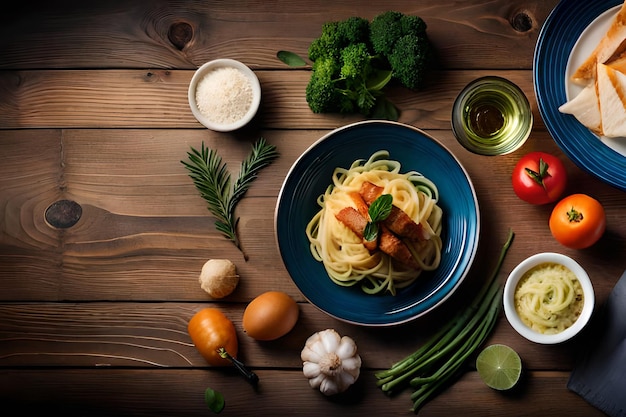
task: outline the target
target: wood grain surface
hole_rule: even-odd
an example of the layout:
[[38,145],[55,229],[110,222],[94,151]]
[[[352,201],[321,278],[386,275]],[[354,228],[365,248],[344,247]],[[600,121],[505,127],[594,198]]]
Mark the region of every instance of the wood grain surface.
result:
[[[532,57],[541,26],[558,1],[523,0],[405,1],[191,1],[62,1],[33,6],[26,2],[0,17],[0,400],[18,416],[56,412],[68,416],[193,416],[210,414],[203,401],[204,390],[210,386],[226,395],[225,416],[262,415],[411,415],[409,390],[388,398],[376,386],[374,373],[409,354],[469,300],[493,268],[509,227],[517,234],[498,278],[502,280],[521,260],[537,252],[552,251],[572,256],[590,273],[600,307],[626,267],[626,194],[604,183],[573,164],[550,137],[538,111],[533,86]],[[459,160],[471,177],[480,206],[481,224],[479,249],[467,279],[453,297],[433,313],[405,325],[386,328],[365,328],[335,320],[311,305],[292,282],[280,258],[274,235],[274,211],[281,185],[292,164],[313,143],[334,128],[364,119],[358,115],[312,114],[303,96],[311,68],[288,68],[275,57],[279,49],[304,54],[324,22],[357,15],[368,18],[389,9],[423,16],[438,56],[437,66],[424,90],[414,92],[392,85],[387,95],[402,110],[400,121],[422,129],[445,145]],[[513,392],[501,393],[486,388],[472,367],[419,413],[426,416],[604,415],[565,387],[578,354],[590,343],[585,334],[563,345],[541,346],[520,338],[502,316],[487,343],[505,343],[519,352],[524,366],[523,380]],[[488,157],[472,154],[458,144],[450,128],[450,114],[455,97],[468,82],[483,75],[500,75],[518,84],[530,100],[535,121],[532,135],[522,148],[508,156]],[[566,193],[582,192],[595,196],[606,208],[607,230],[599,243],[586,250],[571,250],[557,244],[547,226],[552,206],[531,206],[518,199],[510,185],[512,168],[522,154],[534,150],[551,152],[563,159],[570,179]],[[181,163],[190,149],[203,143],[219,152],[233,174],[259,136],[276,146],[281,156],[259,176],[237,208],[242,245],[249,260],[215,229],[215,223]],[[187,100],[187,87],[197,66],[214,58],[235,58],[250,66],[260,79],[263,95],[261,109],[251,125],[234,133],[209,132],[193,118]],[[362,376],[347,393],[330,399],[311,389],[302,374],[300,352],[308,336],[329,327],[354,338],[364,362]],[[209,367],[187,335],[187,322],[194,313],[205,306],[221,308],[237,327],[241,359],[261,377],[256,391],[231,369]],[[242,331],[241,318],[248,301],[266,290],[284,290],[298,302],[301,317],[291,334],[272,342],[255,342]],[[231,258],[242,278],[235,292],[225,299],[213,300],[201,289],[197,279],[203,263],[212,258]],[[61,201],[77,202],[82,212],[75,226],[56,228],[45,218],[49,206]]]

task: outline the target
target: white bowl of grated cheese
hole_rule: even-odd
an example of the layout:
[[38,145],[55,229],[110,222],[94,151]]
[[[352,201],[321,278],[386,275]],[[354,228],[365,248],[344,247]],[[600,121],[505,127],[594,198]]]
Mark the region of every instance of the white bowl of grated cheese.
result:
[[246,125],[256,114],[260,103],[261,91],[259,80],[253,71],[243,63],[230,59],[217,59],[203,64],[194,74],[191,80],[188,91],[188,98],[191,111],[199,122],[211,130],[225,132],[236,130]]

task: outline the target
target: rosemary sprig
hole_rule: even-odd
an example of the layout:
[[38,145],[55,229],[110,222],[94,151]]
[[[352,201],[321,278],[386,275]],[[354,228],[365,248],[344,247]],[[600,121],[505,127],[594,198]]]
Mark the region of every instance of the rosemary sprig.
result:
[[279,155],[275,146],[268,144],[262,136],[253,146],[251,151],[241,165],[239,176],[231,188],[231,177],[226,165],[216,151],[205,146],[204,141],[200,151],[192,147],[188,154],[188,161],[180,161],[189,172],[189,175],[202,198],[207,202],[210,213],[216,217],[215,227],[227,238],[231,240],[242,253],[247,257],[242,249],[236,229],[239,219],[235,214],[235,208],[251,185],[260,170],[273,162]]

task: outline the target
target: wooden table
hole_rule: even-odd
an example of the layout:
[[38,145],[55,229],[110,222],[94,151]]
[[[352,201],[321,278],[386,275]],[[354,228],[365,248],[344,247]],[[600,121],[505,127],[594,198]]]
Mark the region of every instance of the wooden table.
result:
[[[558,0],[391,1],[387,2],[338,1],[156,1],[122,0],[87,2],[70,0],[33,6],[25,1],[14,12],[1,15],[0,36],[0,397],[4,407],[15,406],[21,416],[52,411],[67,415],[117,415],[175,416],[208,415],[203,396],[207,386],[223,392],[228,404],[222,415],[410,415],[409,390],[389,399],[375,385],[374,373],[417,349],[439,324],[464,305],[491,271],[510,226],[517,235],[500,273],[501,280],[523,259],[540,251],[556,251],[573,257],[589,271],[601,305],[626,266],[626,194],[589,175],[569,161],[549,135],[538,112],[532,82],[533,51],[541,26]],[[279,257],[274,238],[273,215],[279,189],[291,165],[308,146],[331,129],[363,119],[358,116],[314,115],[303,97],[310,70],[288,68],[274,56],[279,49],[304,54],[325,21],[358,15],[369,19],[388,8],[422,16],[440,59],[429,86],[419,93],[391,87],[387,96],[401,108],[400,122],[422,128],[448,146],[469,172],[477,192],[482,219],[479,251],[467,279],[451,299],[433,313],[405,325],[389,328],[364,328],[337,321],[310,305],[292,282]],[[487,343],[505,343],[520,352],[525,370],[519,389],[507,395],[488,389],[471,369],[421,411],[421,416],[554,415],[584,416],[603,415],[565,387],[583,340],[556,346],[539,346],[519,337],[502,316]],[[457,144],[450,127],[450,111],[456,95],[469,81],[484,75],[501,75],[520,85],[532,104],[536,124],[529,140],[520,150],[507,156],[488,157],[473,155]],[[570,181],[566,193],[583,192],[597,197],[606,209],[608,228],[600,242],[588,250],[572,250],[560,246],[551,236],[547,224],[552,205],[532,206],[517,199],[510,185],[511,170],[520,156],[535,149],[555,153],[565,161]],[[215,230],[214,221],[181,164],[191,146],[199,147],[202,141],[217,150],[234,172],[258,136],[277,146],[281,157],[261,174],[238,207],[240,235],[249,260]],[[195,120],[187,104],[187,88],[195,68],[214,58],[236,58],[251,67],[260,79],[264,99],[253,125],[235,133],[211,133]],[[362,376],[347,394],[330,399],[311,389],[301,371],[300,352],[309,334],[331,327],[355,339],[364,362]],[[191,343],[186,324],[195,311],[208,306],[220,307],[235,324],[240,338],[240,358],[261,377],[257,392],[231,368],[210,368]],[[301,314],[295,330],[275,342],[257,342],[244,335],[240,321],[247,302],[266,290],[284,290],[298,301]],[[242,281],[228,298],[214,301],[199,287],[198,274],[205,260],[225,257],[236,263]],[[74,227],[54,228],[45,219],[46,208],[63,199],[77,203],[83,211]]]

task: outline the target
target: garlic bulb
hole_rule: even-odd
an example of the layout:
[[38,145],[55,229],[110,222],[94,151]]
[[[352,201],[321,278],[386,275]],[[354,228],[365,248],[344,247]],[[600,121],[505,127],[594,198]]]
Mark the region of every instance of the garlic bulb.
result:
[[332,395],[343,392],[356,381],[360,373],[361,359],[357,352],[357,346],[353,339],[347,336],[341,337],[334,329],[327,329],[313,334],[308,338],[301,353],[301,358],[303,362],[303,373],[309,379],[309,383],[312,388],[319,389],[324,395]]

